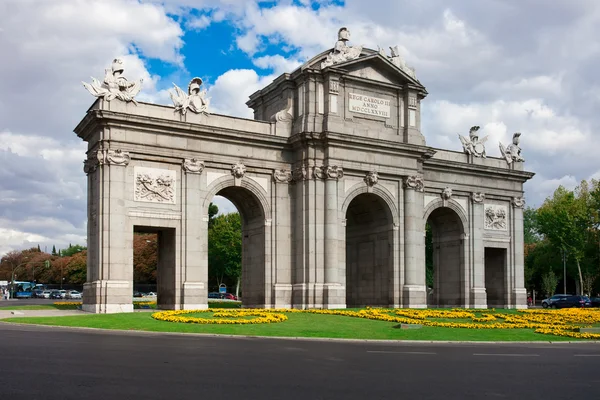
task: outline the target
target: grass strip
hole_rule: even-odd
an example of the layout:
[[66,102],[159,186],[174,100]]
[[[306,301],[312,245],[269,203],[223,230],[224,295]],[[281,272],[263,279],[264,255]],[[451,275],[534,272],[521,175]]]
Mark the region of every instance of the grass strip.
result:
[[477,330],[454,328],[426,327],[419,329],[399,329],[397,323],[370,320],[342,316],[294,313],[286,313],[288,320],[281,323],[257,325],[203,325],[174,323],[154,320],[149,313],[128,313],[124,314],[101,314],[77,316],[51,317],[11,318],[2,321],[33,324],[78,327],[88,327],[105,329],[150,331],[155,332],[172,332],[264,336],[323,338],[398,340],[469,341],[560,341],[575,340],[572,338],[537,334],[531,329],[509,329]]

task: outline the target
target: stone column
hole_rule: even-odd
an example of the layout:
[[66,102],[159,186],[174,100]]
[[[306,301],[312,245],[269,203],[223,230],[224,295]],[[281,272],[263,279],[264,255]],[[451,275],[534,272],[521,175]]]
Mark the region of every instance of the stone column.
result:
[[208,270],[203,258],[202,246],[203,242],[202,237],[207,235],[206,227],[208,222],[204,220],[200,193],[204,163],[197,159],[183,159],[181,176],[183,193],[182,206],[182,218],[183,254],[182,261],[183,277],[181,309],[208,309],[207,299],[208,293]]
[[273,240],[275,250],[273,256],[275,260],[274,305],[275,308],[291,308],[292,304],[292,253],[291,230],[291,209],[290,183],[292,180],[292,173],[290,170],[282,169],[274,171],[273,178],[275,189],[275,198],[273,210],[273,215],[275,219],[274,236]]
[[327,166],[323,168],[324,172],[325,185],[324,202],[324,266],[325,270],[324,277],[324,284],[325,282],[323,305],[324,308],[345,308],[345,291],[340,283],[338,274],[339,264],[338,259],[339,245],[338,186],[338,180],[343,177],[343,171],[341,167],[335,166]]
[[471,196],[472,205],[471,210],[471,230],[472,256],[471,303],[471,307],[476,308],[487,308],[487,298],[485,280],[485,256],[483,240],[484,226],[484,206],[485,194],[480,192],[473,192]]
[[95,216],[96,224],[94,246],[90,259],[93,263],[89,268],[91,273],[84,287],[84,296],[82,309],[89,312],[102,313],[133,312],[132,296],[133,288],[133,228],[128,221],[126,202],[122,199],[127,199],[126,174],[126,168],[130,161],[129,153],[116,149],[110,150],[99,150],[95,152],[95,157],[86,161],[85,169],[89,172],[95,171],[96,175],[93,180],[94,188],[90,188],[89,192],[95,194],[96,198],[91,201],[90,215]]
[[525,201],[523,197],[514,197],[512,201],[513,208],[512,235],[513,266],[511,270],[512,280],[512,294],[511,298],[512,306],[518,308],[527,308],[527,293],[524,280],[524,238],[523,215],[523,209],[525,205]]
[[411,308],[426,308],[425,262],[424,255],[425,249],[423,213],[423,195],[424,185],[423,178],[419,176],[409,176],[404,181],[404,250],[405,272],[405,280],[403,290],[403,306]]

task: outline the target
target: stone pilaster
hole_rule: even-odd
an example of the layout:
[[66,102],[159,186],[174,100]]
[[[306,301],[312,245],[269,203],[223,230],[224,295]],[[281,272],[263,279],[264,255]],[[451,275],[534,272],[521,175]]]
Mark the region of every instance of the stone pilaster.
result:
[[403,306],[411,308],[425,308],[427,304],[426,295],[424,250],[425,244],[423,233],[423,195],[424,185],[423,178],[419,176],[409,176],[404,181],[404,252],[405,278],[403,290]]
[[272,254],[275,259],[275,265],[276,273],[274,285],[274,308],[290,308],[292,304],[292,254],[291,231],[291,211],[290,184],[292,181],[292,171],[282,169],[274,171],[273,178],[275,190],[274,209],[276,210],[275,217],[276,217],[273,237],[275,252]]
[[487,308],[487,297],[485,283],[485,256],[483,240],[484,222],[484,206],[485,194],[480,192],[475,192],[471,194],[471,216],[470,220],[471,228],[472,257],[471,300],[470,306],[474,308]]
[[513,208],[512,235],[512,246],[514,265],[513,263],[511,274],[513,278],[511,298],[512,306],[516,308],[527,308],[527,293],[524,281],[524,238],[523,215],[523,209],[525,205],[525,200],[521,197],[515,197],[512,201]]
[[324,216],[324,253],[325,283],[323,301],[323,308],[345,308],[345,291],[340,282],[340,277],[338,276],[339,264],[338,259],[339,245],[339,227],[338,204],[338,182],[343,176],[343,171],[341,167],[333,166],[327,166],[323,168],[325,183]]
[[204,220],[201,199],[199,195],[202,185],[204,163],[197,159],[183,159],[181,176],[183,197],[182,212],[182,246],[185,250],[182,257],[183,285],[179,290],[182,294],[181,309],[207,309],[208,283],[206,279],[208,275],[208,265],[204,261],[202,247],[204,241],[197,238],[207,237],[207,221]]
[[89,275],[84,288],[83,304],[82,309],[89,312],[101,313],[132,312],[133,308],[131,298],[133,290],[133,268],[132,264],[133,228],[129,223],[124,198],[126,198],[126,168],[130,161],[130,154],[124,151],[111,149],[97,151],[94,156],[86,161],[85,170],[96,174],[92,180],[93,187],[87,189],[103,194],[96,197],[96,203],[91,205],[90,215],[95,217],[95,232],[98,236],[97,240],[99,253],[91,255],[92,260],[99,268],[93,267],[98,273]]

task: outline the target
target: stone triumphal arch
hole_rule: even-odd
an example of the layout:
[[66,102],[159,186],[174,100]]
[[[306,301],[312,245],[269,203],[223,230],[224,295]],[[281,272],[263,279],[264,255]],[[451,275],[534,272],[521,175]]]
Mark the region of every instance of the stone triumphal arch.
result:
[[[242,216],[243,257],[242,290],[243,305],[251,307],[340,308],[370,305],[400,307],[452,306],[469,307],[523,307],[526,303],[523,264],[523,183],[534,175],[524,171],[517,133],[509,146],[500,145],[502,158],[486,157],[485,138],[479,138],[477,126],[461,139],[464,153],[428,147],[421,131],[421,105],[428,92],[393,47],[392,54],[349,45],[349,31],[341,28],[334,48],[321,53],[291,73],[281,75],[265,88],[251,95],[247,105],[254,110],[254,120],[212,114],[200,78],[194,78],[186,90],[175,86],[171,95],[175,107],[136,102],[142,83],[125,79],[122,61],[115,60],[103,79],[83,84],[97,99],[74,131],[89,144],[84,168],[88,178],[88,267],[82,308],[92,312],[132,312],[134,232],[158,232],[158,306],[167,309],[202,309],[207,307],[208,278],[208,205],[216,194],[232,200]],[[430,227],[433,247],[433,284],[426,284],[425,228]]]

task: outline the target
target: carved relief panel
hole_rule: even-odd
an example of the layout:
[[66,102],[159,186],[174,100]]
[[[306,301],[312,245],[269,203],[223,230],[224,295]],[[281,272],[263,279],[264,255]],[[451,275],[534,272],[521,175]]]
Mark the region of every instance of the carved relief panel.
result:
[[493,230],[508,231],[508,214],[507,207],[503,205],[489,204],[484,204],[484,228],[488,230]]
[[142,167],[134,167],[134,201],[167,204],[176,204],[175,194],[176,178],[176,172],[171,170]]

